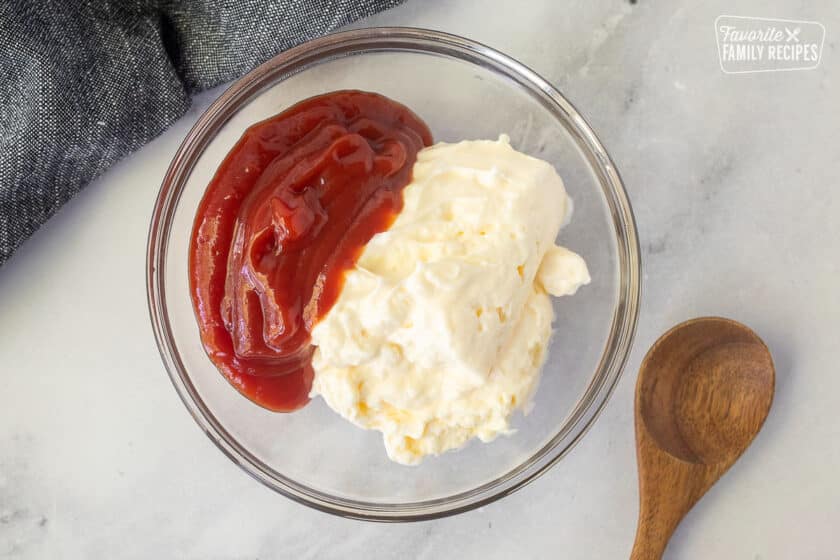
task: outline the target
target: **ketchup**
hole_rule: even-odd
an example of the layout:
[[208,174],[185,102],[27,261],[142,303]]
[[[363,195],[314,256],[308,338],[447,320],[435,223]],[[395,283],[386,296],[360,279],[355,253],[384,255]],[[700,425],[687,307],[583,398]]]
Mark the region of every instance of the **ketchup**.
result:
[[351,268],[372,236],[388,228],[402,208],[402,190],[409,182],[418,151],[433,141],[424,122],[407,108],[381,95],[358,91],[338,91],[304,100],[283,112],[250,127],[225,158],[199,204],[193,228],[189,258],[190,291],[203,345],[209,357],[231,384],[255,403],[275,411],[292,411],[306,405],[313,378],[310,330],[335,302],[341,290],[344,271]]

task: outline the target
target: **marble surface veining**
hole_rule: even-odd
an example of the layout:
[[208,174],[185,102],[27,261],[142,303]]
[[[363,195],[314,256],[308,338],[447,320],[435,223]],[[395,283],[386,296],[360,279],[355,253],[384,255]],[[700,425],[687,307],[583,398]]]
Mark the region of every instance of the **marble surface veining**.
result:
[[[451,519],[408,525],[367,524],[335,518],[291,503],[244,475],[199,432],[170,385],[153,342],[144,295],[144,257],[147,226],[160,178],[187,129],[221,89],[202,95],[188,115],[157,140],[101,177],[31,239],[0,271],[0,558],[140,559],[397,558],[528,558],[607,559],[627,557],[634,534],[637,499],[631,399],[638,365],[649,343],[675,322],[705,313],[730,316],[753,326],[772,349],[778,372],[776,400],[766,426],[747,454],[699,504],[678,530],[665,557],[702,560],[713,558],[767,560],[840,558],[836,545],[840,508],[840,417],[838,413],[840,337],[840,192],[835,184],[840,173],[840,63],[840,10],[835,0],[796,1],[718,0],[559,2],[555,0],[409,0],[405,5],[361,23],[427,26],[465,35],[510,53],[555,83],[589,120],[618,163],[634,206],[643,250],[645,289],[636,343],[624,377],[603,415],[573,453],[535,483],[496,504]],[[812,71],[738,75],[720,72],[712,23],[721,13],[822,21],[827,31],[821,66]]]

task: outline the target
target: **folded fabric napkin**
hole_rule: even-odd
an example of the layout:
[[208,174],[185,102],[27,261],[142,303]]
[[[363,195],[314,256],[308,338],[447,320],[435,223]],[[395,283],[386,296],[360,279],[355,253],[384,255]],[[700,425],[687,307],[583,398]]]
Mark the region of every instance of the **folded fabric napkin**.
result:
[[143,146],[188,110],[192,94],[238,77],[280,51],[403,1],[391,0],[0,0],[0,266],[17,247],[79,190],[122,157]]

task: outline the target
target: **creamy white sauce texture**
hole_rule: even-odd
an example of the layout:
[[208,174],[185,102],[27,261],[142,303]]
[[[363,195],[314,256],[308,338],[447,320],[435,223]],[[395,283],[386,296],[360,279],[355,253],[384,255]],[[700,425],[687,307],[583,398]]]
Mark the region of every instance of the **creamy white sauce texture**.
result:
[[454,144],[439,143],[419,152],[411,183],[404,188],[404,207],[389,230],[374,236],[364,249],[355,267],[347,272],[344,288],[335,304],[312,330],[315,377],[312,395],[321,395],[333,410],[358,426],[381,431],[389,458],[401,464],[417,464],[425,457],[459,447],[474,437],[486,442],[509,432],[512,412],[527,407],[538,382],[551,332],[553,313],[549,295],[569,295],[591,280],[582,257],[553,243],[571,208],[563,183],[551,164],[515,151],[504,134],[498,141],[466,141]]

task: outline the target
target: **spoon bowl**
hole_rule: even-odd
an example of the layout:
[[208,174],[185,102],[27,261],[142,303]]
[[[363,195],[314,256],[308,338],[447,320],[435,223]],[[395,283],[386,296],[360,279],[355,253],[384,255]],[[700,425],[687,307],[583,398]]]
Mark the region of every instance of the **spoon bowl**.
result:
[[687,321],[669,330],[653,345],[641,365],[636,392],[636,426],[640,489],[640,517],[636,540],[631,559],[659,559],[671,535],[684,515],[743,453],[758,433],[766,418],[772,403],[775,381],[774,367],[768,348],[750,328],[731,320],[714,316]]

